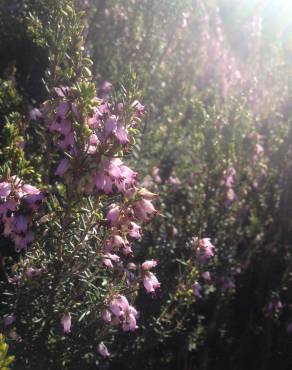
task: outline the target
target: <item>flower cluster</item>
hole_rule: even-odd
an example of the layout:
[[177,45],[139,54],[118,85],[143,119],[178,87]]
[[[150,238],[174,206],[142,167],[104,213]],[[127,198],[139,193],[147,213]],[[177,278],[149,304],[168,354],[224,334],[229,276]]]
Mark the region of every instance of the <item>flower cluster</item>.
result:
[[117,257],[112,255],[112,251],[116,251],[122,248],[125,255],[131,256],[133,253],[129,238],[134,239],[140,239],[142,234],[141,227],[136,223],[151,220],[149,219],[158,213],[151,202],[151,201],[156,195],[147,191],[144,189],[132,188],[125,192],[126,201],[123,207],[115,204],[112,204],[108,210],[106,217],[110,230],[109,237],[105,242],[105,263],[108,264],[108,261],[117,261]]
[[130,305],[127,299],[124,295],[116,295],[109,303],[108,309],[103,310],[102,316],[103,320],[108,323],[112,323],[115,325],[121,324],[124,331],[133,331],[137,329],[136,318],[138,317],[138,313],[134,307]]
[[[63,182],[82,198],[90,196],[99,200],[101,204],[107,204],[103,218],[100,222],[103,228],[104,236],[100,245],[98,253],[107,271],[116,269],[125,273],[128,277],[125,283],[137,287],[142,283],[148,293],[154,294],[160,286],[158,279],[150,270],[158,264],[155,260],[144,261],[139,269],[133,262],[129,262],[129,258],[133,257],[133,247],[142,235],[141,223],[147,222],[158,213],[152,202],[158,196],[139,185],[137,173],[122,162],[123,154],[128,153],[133,143],[132,138],[144,110],[144,106],[137,101],[127,106],[123,103],[111,103],[108,98],[112,85],[106,82],[99,91],[99,97],[90,98],[85,102],[76,90],[65,87],[59,87],[54,89],[56,97],[51,101],[44,103],[38,114],[35,113],[30,117],[43,120],[55,150],[55,158],[59,158],[57,162],[53,164],[54,174],[59,182]],[[107,304],[101,316],[104,321],[112,325],[120,325],[124,331],[136,331],[138,314],[136,310],[128,301],[125,295],[116,290],[115,294],[110,291],[106,299]],[[71,315],[67,310],[60,319],[64,334],[69,334],[71,330]],[[109,357],[109,352],[102,341],[96,350],[104,357]],[[132,271],[137,270],[137,277]]]
[[[131,240],[139,240],[142,235],[142,231],[141,226],[138,225],[138,222],[148,221],[157,213],[151,201],[157,196],[143,188],[131,188],[125,192],[126,201],[123,207],[113,203],[109,208],[106,217],[109,229],[108,237],[105,241],[104,248],[104,263],[108,268],[113,268],[113,263],[120,261],[120,257],[116,254],[122,249],[123,254],[129,257],[133,256],[132,244]],[[156,266],[157,262],[153,260],[151,261],[145,261],[142,265],[142,273],[144,286],[147,291],[152,293],[161,286],[153,273],[148,270]]]
[[151,272],[149,270],[157,265],[157,261],[155,260],[148,260],[150,261],[146,261],[142,264],[143,276],[143,284],[147,292],[152,293],[153,293],[157,290],[156,289],[160,288],[160,284],[155,275]]
[[[214,255],[215,246],[211,243],[210,238],[202,238],[194,237],[191,241],[191,246],[195,249],[195,253],[197,265],[198,269],[204,271],[200,275],[202,280],[207,283],[212,281],[212,277],[209,271],[205,271],[205,265]],[[200,299],[202,296],[203,286],[196,280],[192,287],[193,291],[196,298]]]
[[[46,102],[41,109],[42,117],[48,130],[53,133],[57,146],[61,152],[69,154],[71,157],[86,156],[91,156],[94,160],[98,159],[99,166],[88,166],[91,171],[91,178],[85,190],[88,194],[94,190],[108,194],[117,191],[123,191],[134,183],[137,174],[122,163],[121,159],[115,158],[111,158],[116,148],[127,149],[131,141],[129,130],[136,127],[137,119],[143,115],[144,107],[137,101],[134,105],[135,110],[129,123],[125,123],[124,114],[124,103],[112,104],[107,101],[108,95],[101,94],[102,98],[95,97],[91,100],[89,109],[85,112],[83,106],[77,100],[75,91],[66,87],[59,87],[54,89],[57,96],[52,108],[52,103]],[[62,177],[71,165],[67,155],[62,157],[55,171],[55,175]],[[80,131],[80,124],[82,121],[82,125],[83,132]]]
[[34,238],[34,234],[31,227],[32,225],[32,218],[33,212],[37,210],[44,198],[44,194],[34,186],[27,184],[16,176],[13,176],[0,182],[0,218],[2,233],[4,237],[11,238],[14,244],[16,251],[25,250],[30,246]]
[[211,243],[210,238],[206,238],[200,239],[196,237],[194,237],[191,242],[193,247],[195,248],[195,251],[197,259],[201,262],[205,262],[209,260],[210,258],[214,256],[214,252],[215,246]]

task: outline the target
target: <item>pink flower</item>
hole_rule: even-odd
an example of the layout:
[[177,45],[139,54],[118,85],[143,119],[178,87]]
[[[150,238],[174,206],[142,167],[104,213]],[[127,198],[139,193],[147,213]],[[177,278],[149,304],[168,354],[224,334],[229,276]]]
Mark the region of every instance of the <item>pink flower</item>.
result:
[[125,127],[121,126],[119,126],[116,131],[116,136],[118,140],[121,144],[125,144],[130,142],[129,135],[128,136],[128,131]]
[[59,147],[63,150],[69,150],[67,149],[73,147],[74,141],[74,136],[73,132],[71,132],[63,138],[61,138],[58,142]]
[[136,270],[137,269],[137,265],[135,263],[131,262],[129,262],[127,266],[128,270]]
[[109,307],[113,314],[118,317],[123,316],[129,309],[129,305],[128,301],[126,297],[122,295],[119,295],[116,297],[110,302]]
[[135,216],[140,220],[143,221],[147,221],[153,216],[156,214],[157,214],[157,212],[153,205],[150,201],[145,199],[138,200],[140,201],[135,202],[134,207]]
[[16,200],[10,199],[5,202],[5,206],[8,210],[13,211],[17,210],[16,209],[17,203],[14,201]]
[[145,106],[143,105],[138,101],[137,100],[135,107],[137,116],[142,116],[145,111]]
[[65,137],[72,133],[72,125],[70,121],[68,120],[62,120],[62,121],[59,125],[59,126],[58,130],[60,134],[65,136]]
[[142,269],[144,270],[148,270],[156,266],[157,266],[157,261],[152,259],[153,260],[146,261],[143,263],[142,264]]
[[115,225],[118,221],[120,214],[120,207],[115,204],[112,204],[106,216],[106,218],[110,223],[111,225]]
[[18,251],[25,249],[31,244],[34,238],[34,235],[32,231],[27,232],[24,236],[18,235],[16,234],[12,235],[13,240],[15,244],[15,250]]
[[35,108],[34,108],[30,111],[29,115],[31,120],[37,120],[37,119],[42,117],[42,114],[39,109]]
[[36,195],[40,194],[40,190],[33,186],[28,184],[24,184],[22,187],[22,191],[24,195]]
[[106,93],[107,94],[111,91],[113,87],[112,83],[111,83],[108,81],[104,81],[100,89],[102,93]]
[[61,321],[62,327],[63,325],[63,330],[65,334],[70,333],[71,329],[71,318],[70,313],[65,313],[62,318]]
[[115,133],[117,129],[117,124],[118,124],[116,116],[113,115],[107,119],[105,123],[105,131],[106,137],[107,137],[113,133]]
[[101,356],[105,357],[109,357],[110,355],[110,354],[107,348],[103,342],[101,342],[98,346],[97,348],[98,352],[102,355]]
[[99,139],[98,139],[97,135],[93,134],[92,133],[89,139],[89,144],[86,149],[88,154],[95,154],[97,151],[97,147],[99,143]]
[[69,109],[69,105],[68,102],[60,102],[56,113],[57,117],[65,118],[66,115]]
[[255,147],[254,151],[256,156],[259,156],[263,154],[264,150],[264,149],[260,144],[256,144]]
[[31,267],[27,269],[26,274],[29,278],[34,278],[32,277],[39,276],[43,271],[43,269],[41,268],[35,268]]
[[104,193],[109,194],[112,192],[112,182],[109,176],[105,176],[104,174],[98,173],[97,173],[94,180],[96,188],[99,191],[104,191]]
[[124,108],[124,104],[122,103],[118,103],[117,105],[117,109],[120,114],[122,112]]
[[89,140],[90,145],[95,145],[99,144],[99,140],[96,134],[91,134]]
[[14,223],[15,231],[18,233],[25,233],[27,230],[28,226],[28,222],[25,216],[21,215],[20,215],[15,218]]
[[195,297],[198,298],[202,298],[202,286],[197,282],[195,282],[192,287],[194,292]]
[[136,310],[133,306],[129,306],[129,308],[127,312],[126,311],[125,319],[123,323],[123,330],[126,331],[134,331],[137,329],[136,320],[137,316],[138,318],[138,314]]
[[110,323],[111,321],[111,312],[109,310],[105,309],[102,313],[102,318],[105,322]]
[[234,178],[236,174],[236,170],[232,167],[230,167],[226,172],[225,184],[227,188],[232,188],[234,184]]
[[98,108],[94,108],[94,112],[88,119],[88,124],[90,128],[94,129],[98,128],[101,122],[100,119],[102,115],[102,114]]
[[25,200],[30,208],[33,210],[35,210],[37,209],[44,198],[44,195],[40,193],[40,194],[33,195],[29,195],[25,197]]
[[212,257],[214,256],[214,249],[215,249],[214,245],[210,242],[210,238],[205,238],[201,239],[193,238],[192,243],[192,244],[196,246],[196,255],[199,260],[203,262],[208,260]]
[[124,192],[132,186],[134,186],[137,174],[137,173],[133,171],[128,167],[124,165],[120,159],[116,158],[114,158],[105,161],[104,166],[103,173],[100,172],[96,174],[95,179],[95,184],[98,191],[103,191],[107,194],[113,192],[113,186],[120,192]]
[[[133,171],[128,167],[122,164],[120,167],[121,175],[121,179],[119,179],[115,179],[115,184],[117,187],[119,191],[124,191],[128,189],[130,187],[135,185],[135,182],[137,177],[137,173]],[[120,188],[119,183],[121,183],[121,180],[122,178],[123,180],[123,187],[122,185]],[[117,180],[118,180],[118,184],[117,181]]]
[[28,204],[29,207],[33,209],[37,209],[39,207],[38,206],[44,198],[44,196],[39,189],[38,189],[34,186],[28,184],[24,184],[21,188],[18,193],[19,197],[21,197],[25,196],[25,200]]
[[112,180],[122,180],[123,176],[122,177],[121,167],[123,164],[123,162],[118,158],[112,158],[111,160],[107,161],[107,163],[105,165],[105,170]]
[[115,254],[107,253],[104,256],[103,262],[107,267],[112,268],[113,268],[113,266],[112,261],[117,262],[119,261],[120,257]]
[[114,235],[112,239],[113,240],[113,244],[114,246],[119,248],[120,247],[125,245],[125,240],[119,235]]
[[172,186],[173,184],[174,189],[176,189],[178,185],[181,185],[181,183],[180,179],[176,176],[170,176],[168,180],[168,181]]
[[104,265],[109,268],[112,269],[114,267],[111,260],[107,258],[104,258],[103,261]]
[[116,317],[111,321],[111,313],[107,310],[104,311],[102,315],[103,320],[107,322],[112,322],[112,323],[116,322],[118,324],[122,322],[122,327],[124,331],[133,331],[137,329],[136,320],[138,314],[136,310],[133,306],[130,306],[125,296],[120,295],[111,300],[109,308]]
[[65,158],[63,159],[59,162],[59,163],[57,168],[55,172],[55,175],[58,176],[62,177],[65,173],[67,170],[69,166],[69,159]]
[[0,185],[0,197],[8,197],[10,195],[11,191],[11,184],[7,182],[1,182]]
[[143,284],[145,288],[148,293],[152,293],[161,286],[158,280],[154,274],[148,271],[147,270],[147,274],[146,272],[143,279]]
[[155,182],[160,183],[162,182],[162,180],[159,174],[160,169],[158,167],[154,166],[152,169],[152,176]]
[[141,227],[135,223],[134,222],[130,222],[128,226],[129,234],[132,238],[139,239],[141,238],[142,230],[141,232]]
[[131,246],[131,244],[127,243],[124,245],[123,252],[126,256],[133,256],[133,252]]
[[212,280],[211,279],[211,276],[209,271],[206,271],[202,273],[203,280],[204,279],[208,281]]

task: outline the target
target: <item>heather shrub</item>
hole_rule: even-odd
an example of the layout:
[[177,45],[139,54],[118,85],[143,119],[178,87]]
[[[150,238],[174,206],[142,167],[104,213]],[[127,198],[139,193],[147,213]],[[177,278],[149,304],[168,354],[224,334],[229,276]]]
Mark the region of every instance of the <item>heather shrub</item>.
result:
[[76,11],[70,2],[56,3],[47,16],[48,25],[36,13],[28,13],[26,21],[34,42],[48,48],[49,69],[45,73],[44,82],[48,98],[40,105],[31,107],[25,116],[18,112],[7,115],[2,129],[1,156],[0,205],[1,239],[7,250],[1,250],[3,265],[3,279],[1,283],[3,316],[2,323],[16,358],[15,368],[38,369],[77,368],[95,365],[99,360],[111,356],[106,343],[111,340],[119,329],[131,333],[137,329],[138,311],[132,306],[140,286],[152,295],[161,285],[152,270],[156,265],[156,260],[143,261],[133,260],[142,232],[141,224],[149,221],[157,212],[152,202],[157,195],[138,185],[138,173],[130,169],[122,160],[130,154],[144,114],[144,107],[137,99],[140,93],[136,90],[134,73],[111,97],[112,84],[105,82],[97,92],[90,73],[91,59],[86,55],[83,45],[83,13]]
[[[78,368],[99,364],[99,368],[152,369],[289,369],[291,365],[291,269],[290,265],[291,225],[290,193],[291,183],[291,82],[291,51],[287,30],[290,26],[272,16],[278,9],[255,7],[253,2],[167,0],[163,1],[108,0],[104,1],[75,1],[75,11],[72,3],[24,1],[10,6],[9,17],[1,17],[1,29],[8,34],[1,43],[9,42],[15,33],[25,39],[38,70],[32,74],[33,63],[23,63],[20,56],[3,53],[0,91],[2,136],[0,160],[2,165],[1,180],[4,206],[18,219],[12,222],[2,219],[4,229],[1,243],[5,246],[3,296],[5,321],[12,322],[5,329],[19,368]],[[10,27],[16,21],[18,28]]]

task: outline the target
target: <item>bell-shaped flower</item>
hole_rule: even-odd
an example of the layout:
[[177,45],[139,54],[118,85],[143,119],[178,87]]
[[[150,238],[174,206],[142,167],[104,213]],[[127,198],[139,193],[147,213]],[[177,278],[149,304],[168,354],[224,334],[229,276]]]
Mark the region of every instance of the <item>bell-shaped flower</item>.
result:
[[11,184],[7,182],[0,182],[0,197],[4,197],[5,198],[9,196],[11,192]]
[[117,118],[116,116],[112,115],[105,121],[105,133],[106,137],[107,137],[113,133],[115,133],[116,132],[118,123]]
[[146,262],[142,263],[142,268],[143,270],[147,270],[152,269],[152,268],[157,266],[157,261],[152,259],[153,260],[144,261]]
[[125,241],[121,236],[116,234],[117,235],[113,235],[112,239],[113,243],[113,247],[114,246],[118,248],[124,246],[125,246]]
[[126,311],[125,319],[123,322],[123,330],[126,331],[135,331],[137,328],[136,319],[138,315],[138,314],[136,310],[133,306],[129,306],[129,309],[127,313]]
[[110,323],[111,321],[111,312],[109,310],[105,309],[106,310],[103,310],[102,314],[102,318],[105,322]]
[[118,317],[121,316],[123,316],[129,309],[129,305],[128,301],[126,297],[122,295],[119,295],[113,299],[112,300],[109,305],[109,308],[114,315]]
[[65,118],[66,115],[69,109],[69,103],[64,101],[62,102],[60,102],[57,108],[57,112],[56,113],[57,117]]
[[29,113],[30,119],[33,120],[37,120],[37,119],[42,117],[42,114],[40,110],[36,108],[33,108]]
[[125,127],[121,126],[119,126],[116,131],[116,134],[115,134],[118,141],[122,144],[126,144],[130,142],[128,131]]
[[61,321],[61,323],[63,327],[63,331],[65,334],[70,333],[71,329],[71,317],[70,313],[65,313],[62,318]]
[[128,233],[132,238],[136,239],[140,239],[142,235],[142,230],[140,226],[133,222],[130,222],[128,225]]
[[201,297],[202,299],[202,286],[197,282],[195,282],[192,287],[195,297],[200,299]]
[[65,159],[62,159],[59,163],[57,168],[55,172],[55,175],[60,177],[64,176],[64,175],[68,168],[70,163],[68,158],[63,158]]
[[31,278],[41,275],[43,273],[43,269],[42,268],[38,268],[30,267],[26,270],[26,275],[30,278]]
[[110,356],[110,354],[108,350],[108,349],[102,341],[98,346],[97,349],[101,356],[105,357],[105,358]]
[[232,167],[229,167],[227,171],[226,170],[225,185],[228,188],[232,188],[234,184],[234,179],[236,174],[236,170]]
[[107,253],[104,256],[103,262],[107,267],[112,268],[113,268],[113,266],[112,262],[118,262],[120,258],[120,257],[115,254]]
[[210,242],[210,238],[205,238],[201,239],[193,238],[193,239],[192,243],[195,245],[196,249],[196,255],[199,260],[203,262],[207,261],[208,260],[212,257],[214,256],[214,252],[215,246]]
[[158,289],[160,286],[160,284],[158,280],[154,274],[148,271],[147,271],[144,276],[143,280],[143,284],[145,288],[148,293],[154,293],[156,289]]
[[120,207],[117,205],[116,204],[112,204],[107,213],[106,218],[110,223],[112,226],[116,225],[119,219],[120,215]]
[[27,231],[28,227],[28,222],[27,218],[23,215],[19,215],[15,217],[14,222],[15,232],[20,233],[25,233]]
[[211,276],[209,271],[206,271],[202,273],[202,278],[207,281],[211,281]]
[[141,200],[136,201],[133,208],[134,208],[135,217],[139,220],[144,221],[149,221],[151,217],[158,213],[157,212],[153,205],[149,200],[145,199],[141,199]]

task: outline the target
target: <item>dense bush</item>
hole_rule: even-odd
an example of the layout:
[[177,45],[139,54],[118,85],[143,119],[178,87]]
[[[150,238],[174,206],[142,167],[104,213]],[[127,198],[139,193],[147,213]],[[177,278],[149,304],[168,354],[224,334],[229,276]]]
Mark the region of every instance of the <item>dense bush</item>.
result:
[[[52,1],[24,1],[1,5],[1,90],[1,179],[7,183],[15,174],[38,187],[43,198],[38,210],[27,207],[19,195],[19,206],[36,230],[35,241],[24,255],[13,252],[17,232],[2,240],[3,250],[3,284],[6,320],[17,318],[6,330],[16,361],[16,368],[79,368],[95,363],[98,342],[105,339],[112,354],[99,363],[101,368],[150,369],[290,369],[292,363],[291,352],[291,201],[292,132],[291,121],[291,48],[284,17],[280,23],[271,14],[282,12],[277,6],[255,7],[254,2],[165,0],[144,1],[124,0],[77,1],[73,3]],[[95,109],[99,109],[92,80],[98,88],[98,96],[110,106],[108,116],[121,116],[118,124],[101,119],[106,131],[110,130],[110,137],[98,125],[96,134],[106,139],[102,148],[112,156],[134,154],[128,161],[140,175],[143,186],[153,193],[142,190],[112,197],[103,180],[97,179],[94,187],[90,185],[90,174],[95,165],[103,166],[105,176],[110,170],[95,151],[82,160],[82,151],[88,142]],[[100,250],[112,216],[104,212],[111,203],[120,204],[109,211],[125,220],[127,215],[121,211],[144,196],[147,201],[159,193],[156,206],[160,214],[147,226],[139,249],[134,246],[136,267],[129,265],[125,275],[121,262],[129,258],[122,256],[112,271],[111,265],[117,257],[107,258]],[[106,333],[100,317],[111,297],[123,293],[125,288],[140,313],[137,331],[130,335],[112,329]],[[50,117],[68,101],[71,108],[69,114],[79,152],[71,152],[62,141],[71,140],[67,133],[50,124]],[[141,291],[136,295],[137,283],[143,279],[147,290],[157,290],[152,299]],[[61,314],[65,323],[72,319],[72,332],[64,336],[60,329]],[[98,243],[84,237],[92,222],[99,229],[92,236]],[[147,268],[157,263],[153,259],[158,259],[157,273],[162,288]],[[23,275],[20,285],[11,284],[11,274],[19,273]],[[111,224],[113,236],[123,236],[123,227]],[[139,214],[145,222],[154,210],[147,202],[146,214]],[[101,257],[91,263],[97,243]],[[41,113],[33,108],[46,100]],[[94,204],[98,190],[105,193]],[[128,249],[125,241],[117,241],[123,249]],[[149,264],[139,267],[146,258],[151,258]],[[98,351],[106,355],[106,349],[101,345]],[[145,110],[138,102],[142,95]],[[135,226],[132,236],[141,231]],[[133,177],[124,190],[132,186]],[[105,321],[110,311],[104,311]],[[123,324],[130,325],[125,316]],[[54,295],[55,284],[60,286]]]

